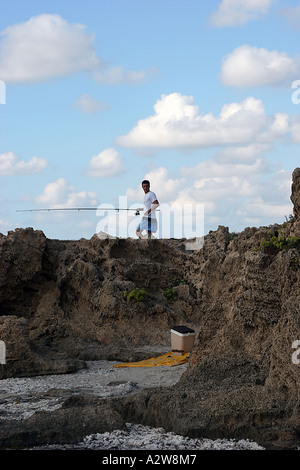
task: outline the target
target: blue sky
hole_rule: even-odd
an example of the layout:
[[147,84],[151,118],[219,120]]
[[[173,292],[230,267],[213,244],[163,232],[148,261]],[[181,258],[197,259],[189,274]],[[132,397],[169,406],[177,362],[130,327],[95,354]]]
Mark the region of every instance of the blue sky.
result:
[[[110,232],[114,225],[94,212],[16,212],[25,209],[76,207],[140,207],[143,201],[142,180],[148,178],[161,204],[161,218],[165,208],[182,208],[193,204],[204,206],[204,234],[224,224],[237,233],[246,227],[283,223],[292,212],[290,193],[292,170],[299,165],[300,111],[300,1],[273,0],[85,0],[12,0],[0,1],[0,232],[4,234],[19,227],[32,227],[43,231],[48,238],[68,239],[89,238],[101,230]],[[139,219],[133,215],[129,218],[121,222],[131,224],[130,237]]]

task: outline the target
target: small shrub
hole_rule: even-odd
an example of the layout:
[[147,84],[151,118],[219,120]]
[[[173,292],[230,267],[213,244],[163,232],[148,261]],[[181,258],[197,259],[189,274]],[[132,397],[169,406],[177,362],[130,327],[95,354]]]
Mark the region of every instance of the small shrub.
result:
[[273,253],[277,253],[279,251],[286,251],[292,248],[300,248],[300,238],[294,237],[284,237],[280,235],[278,236],[274,236],[267,240],[264,238],[261,240],[259,248],[266,253],[273,254]]
[[148,295],[145,289],[143,288],[141,289],[134,289],[128,293],[127,291],[124,291],[123,295],[124,299],[136,302],[141,301],[146,301],[148,297]]
[[169,302],[173,302],[177,300],[178,296],[178,295],[177,291],[173,288],[166,288],[164,292],[164,295],[168,301]]

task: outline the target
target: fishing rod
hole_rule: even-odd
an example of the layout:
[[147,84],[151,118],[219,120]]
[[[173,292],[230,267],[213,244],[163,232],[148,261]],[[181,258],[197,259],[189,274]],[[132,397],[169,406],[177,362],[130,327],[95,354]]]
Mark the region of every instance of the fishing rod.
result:
[[119,208],[109,208],[89,207],[82,207],[78,208],[74,207],[76,208],[50,208],[34,209],[18,210],[15,212],[29,212],[50,211],[88,211],[92,210],[107,211],[118,211],[116,212],[123,211],[134,211],[136,216],[140,215],[140,211],[139,209]]

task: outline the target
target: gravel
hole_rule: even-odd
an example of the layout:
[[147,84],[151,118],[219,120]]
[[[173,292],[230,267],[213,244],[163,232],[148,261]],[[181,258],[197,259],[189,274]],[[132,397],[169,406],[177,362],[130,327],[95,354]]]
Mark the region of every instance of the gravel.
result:
[[167,432],[162,428],[154,428],[137,424],[127,423],[127,430],[118,430],[101,434],[100,433],[87,436],[81,442],[74,446],[50,446],[54,449],[58,449],[95,450],[175,450],[254,450],[265,450],[256,443],[248,440],[241,440],[237,441],[233,440],[219,439],[213,440],[204,438],[202,439],[193,439],[178,435],[172,432]]
[[[89,361],[86,368],[71,374],[15,378],[0,380],[0,419],[21,420],[26,419],[37,411],[46,411],[50,412],[61,407],[64,401],[71,396],[78,395],[104,397],[118,397],[136,393],[144,388],[163,386],[170,386],[176,384],[187,368],[188,364],[172,367],[168,366],[132,368],[113,368],[117,362],[109,361]],[[83,440],[75,445],[50,445],[42,449],[56,449],[123,450],[144,449],[151,450],[155,449],[168,450],[264,450],[257,443],[244,440],[239,441],[222,439],[213,440],[207,439],[193,439],[168,432],[161,428],[153,428],[137,424],[127,423],[127,429],[86,436]]]
[[176,367],[164,366],[160,367],[114,368],[116,361],[88,361],[86,369],[82,369],[72,374],[50,375],[21,378],[12,378],[0,380],[0,418],[5,419],[26,419],[37,411],[52,411],[61,407],[66,398],[76,395],[82,395],[90,397],[100,397],[104,398],[125,396],[132,393],[136,393],[144,388],[174,385],[188,366],[187,363]]

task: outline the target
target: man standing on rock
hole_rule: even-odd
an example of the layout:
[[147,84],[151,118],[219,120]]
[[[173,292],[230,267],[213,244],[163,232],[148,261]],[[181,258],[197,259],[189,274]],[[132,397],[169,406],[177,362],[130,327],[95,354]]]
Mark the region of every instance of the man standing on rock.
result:
[[137,209],[137,211],[145,210],[144,212],[142,220],[138,226],[136,231],[136,235],[142,240],[144,238],[142,234],[143,231],[146,230],[148,235],[148,239],[152,237],[152,233],[157,231],[157,221],[155,211],[159,204],[156,195],[153,191],[150,191],[150,182],[147,180],[142,180],[142,187],[145,193],[144,200],[144,208]]

